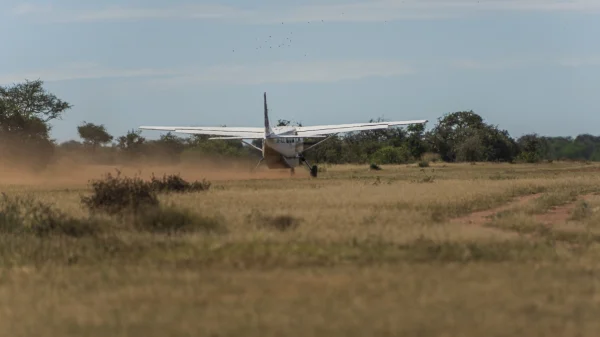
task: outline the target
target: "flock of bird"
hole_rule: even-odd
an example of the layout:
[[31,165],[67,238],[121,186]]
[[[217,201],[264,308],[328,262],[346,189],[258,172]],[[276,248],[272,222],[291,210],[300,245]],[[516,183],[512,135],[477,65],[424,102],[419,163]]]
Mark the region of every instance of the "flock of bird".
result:
[[[274,41],[271,35],[267,38],[264,40],[264,44],[260,44],[256,47],[255,48],[256,50],[265,49],[269,49],[287,47],[291,47],[292,37],[293,33],[289,31],[289,35],[285,37],[285,39],[278,41],[280,42],[273,43]],[[256,38],[256,41],[262,42],[262,39]],[[235,49],[232,49],[232,52],[235,52]],[[325,20],[321,20],[322,24]],[[308,24],[312,23],[308,20]],[[281,22],[282,26],[285,23]],[[307,57],[307,54],[303,55]]]

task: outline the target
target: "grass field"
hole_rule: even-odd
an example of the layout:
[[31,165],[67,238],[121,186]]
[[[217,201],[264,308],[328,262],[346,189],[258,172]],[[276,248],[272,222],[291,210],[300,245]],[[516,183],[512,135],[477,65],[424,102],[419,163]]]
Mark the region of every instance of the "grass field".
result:
[[[0,336],[443,336],[597,336],[600,329],[600,194],[600,165],[580,163],[558,163],[534,165],[478,164],[435,164],[423,169],[415,165],[383,167],[382,171],[369,171],[368,166],[327,166],[316,180],[299,170],[293,178],[286,172],[262,172],[254,176],[244,172],[166,168],[143,169],[142,174],[180,173],[185,180],[208,178],[213,184],[208,191],[160,195],[160,202],[186,208],[198,216],[198,224],[219,230],[171,234],[150,233],[113,218],[105,218],[100,232],[93,235],[37,235],[7,230],[9,212],[0,213],[0,224],[5,232],[0,238]],[[74,219],[86,219],[88,215],[79,198],[90,193],[87,181],[113,169],[104,167],[84,167],[32,176],[4,173],[0,188],[8,196],[29,196],[52,205]]]

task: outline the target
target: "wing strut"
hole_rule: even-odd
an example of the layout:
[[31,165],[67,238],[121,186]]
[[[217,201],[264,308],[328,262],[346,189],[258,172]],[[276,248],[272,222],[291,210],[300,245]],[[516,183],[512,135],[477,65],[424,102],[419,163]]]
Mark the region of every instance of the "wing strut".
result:
[[307,151],[313,148],[329,139],[337,135],[338,134],[331,134],[331,135],[324,139],[310,146],[299,153],[300,154],[302,154]]
[[252,147],[257,150],[262,152],[262,150],[263,149],[259,148],[253,144],[248,142],[244,140],[242,140],[242,143],[244,143]]

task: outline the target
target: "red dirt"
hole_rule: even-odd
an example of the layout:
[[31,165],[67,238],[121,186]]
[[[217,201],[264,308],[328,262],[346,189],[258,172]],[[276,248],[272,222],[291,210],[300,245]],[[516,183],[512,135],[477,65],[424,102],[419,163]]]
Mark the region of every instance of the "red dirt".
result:
[[591,199],[595,195],[591,194],[579,196],[577,201],[562,205],[553,207],[549,210],[542,214],[535,215],[535,220],[545,225],[550,226],[561,223],[567,222],[573,211],[576,207],[578,201],[583,200],[587,200]]
[[542,195],[540,194],[533,194],[529,195],[523,196],[517,198],[513,201],[501,206],[481,211],[474,212],[465,216],[457,218],[451,220],[451,223],[459,223],[468,224],[483,225],[488,222],[490,217],[496,214],[524,204]]
[[[534,194],[532,195],[522,196],[511,202],[502,206],[486,210],[476,212],[457,218],[451,220],[451,223],[456,223],[480,225],[484,225],[488,222],[490,217],[496,214],[524,204],[540,196],[542,194]],[[547,226],[551,226],[559,224],[566,223],[574,210],[577,206],[577,202],[581,200],[589,200],[596,195],[588,194],[577,197],[577,201],[554,207],[543,213],[535,215],[536,221]]]

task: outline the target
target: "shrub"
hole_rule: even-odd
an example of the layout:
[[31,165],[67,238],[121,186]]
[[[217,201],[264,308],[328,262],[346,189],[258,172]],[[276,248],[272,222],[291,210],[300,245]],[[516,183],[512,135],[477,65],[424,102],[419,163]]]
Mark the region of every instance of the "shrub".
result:
[[187,182],[178,175],[164,175],[161,180],[152,175],[150,181],[146,181],[138,177],[122,177],[120,171],[116,170],[118,175],[114,176],[109,173],[103,179],[91,181],[93,192],[92,196],[81,198],[81,202],[92,212],[103,212],[112,215],[123,214],[125,211],[137,213],[141,208],[151,207],[155,207],[159,205],[157,193],[174,192],[181,192],[204,191],[210,189],[211,183],[205,180],[192,182]]
[[103,180],[96,180],[91,182],[93,191],[93,195],[88,197],[82,197],[81,202],[92,212],[104,212],[111,215],[119,214],[127,210],[137,212],[141,207],[158,206],[159,202],[151,184],[138,177],[131,178],[125,177],[121,177],[120,171],[116,171],[118,175],[114,176],[108,173]]
[[161,192],[187,192],[204,191],[209,189],[212,184],[204,179],[201,181],[195,181],[191,183],[181,178],[180,175],[163,175],[162,179],[157,179],[153,173],[150,183],[154,191]]
[[418,163],[418,167],[423,168],[429,167],[429,162],[424,160],[423,160]]
[[382,170],[377,164],[373,163],[371,163],[369,168],[371,169],[369,170]]
[[0,203],[0,232],[7,234],[34,234],[38,236],[59,235],[65,235],[75,237],[79,237],[98,234],[102,227],[102,223],[94,218],[80,219],[69,216],[53,208],[49,205],[36,201],[31,198],[8,197],[5,193]]
[[300,225],[301,219],[299,219],[290,215],[277,215],[273,216],[269,215],[265,215],[258,211],[254,211],[247,216],[248,221],[257,223],[259,227],[279,230],[280,231],[285,231],[295,229]]
[[203,217],[189,210],[170,205],[171,206],[149,207],[134,216],[133,223],[136,229],[156,233],[162,233],[171,234],[187,232],[224,232],[225,228],[221,224],[220,219],[209,217]]
[[428,153],[424,153],[421,157],[421,160],[429,162],[437,163],[435,162],[441,161],[441,157],[440,154],[436,153],[426,152]]
[[405,146],[397,147],[389,146],[385,146],[376,151],[372,156],[372,161],[376,162],[380,164],[402,164],[406,163],[410,161],[412,156],[409,150]]

